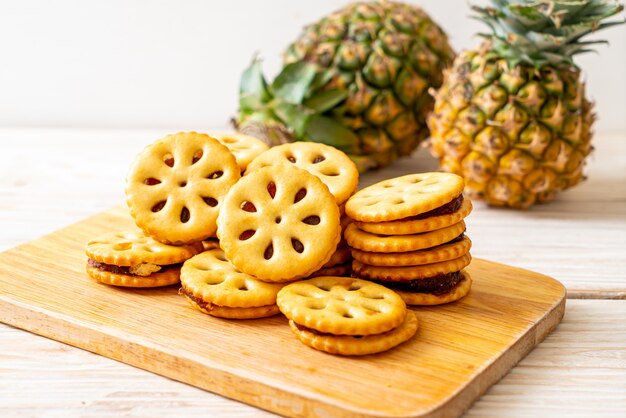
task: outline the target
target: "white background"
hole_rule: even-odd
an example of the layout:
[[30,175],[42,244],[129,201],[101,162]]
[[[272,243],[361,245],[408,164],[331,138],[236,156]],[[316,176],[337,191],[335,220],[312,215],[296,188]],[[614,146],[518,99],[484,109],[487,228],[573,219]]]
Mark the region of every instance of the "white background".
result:
[[[300,28],[348,2],[341,0],[292,1],[286,0],[260,1],[249,0],[199,1],[147,0],[115,1],[42,0],[16,1],[0,0],[0,126],[48,126],[108,128],[154,128],[176,130],[201,130],[206,127],[223,126],[236,113],[239,76],[256,51],[264,58],[266,71],[273,75],[279,67],[281,50],[300,33]],[[626,27],[608,29],[602,36],[611,42],[610,47],[599,46],[599,53],[580,57],[577,62],[585,70],[589,96],[597,102],[598,121],[596,132],[626,132]],[[413,2],[422,5],[447,32],[455,50],[476,46],[480,40],[472,35],[482,29],[481,24],[468,18],[469,8],[464,0],[422,0]]]

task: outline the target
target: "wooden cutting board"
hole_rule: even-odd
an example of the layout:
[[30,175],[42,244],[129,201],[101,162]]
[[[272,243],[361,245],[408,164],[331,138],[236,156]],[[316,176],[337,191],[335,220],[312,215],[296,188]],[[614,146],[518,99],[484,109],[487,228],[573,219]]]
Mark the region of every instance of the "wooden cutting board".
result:
[[314,417],[343,416],[450,417],[459,415],[541,341],[561,321],[565,306],[565,289],[560,283],[544,275],[482,260],[474,260],[468,268],[475,280],[471,293],[461,301],[450,305],[415,309],[421,325],[417,335],[410,341],[386,353],[357,358],[332,356],[306,347],[293,336],[284,317],[240,321],[224,320],[204,315],[191,308],[175,286],[150,290],[122,289],[96,283],[85,274],[84,243],[101,232],[134,227],[124,207],[117,207],[47,236],[0,254],[0,321],[60,341],[262,408],[290,416]]

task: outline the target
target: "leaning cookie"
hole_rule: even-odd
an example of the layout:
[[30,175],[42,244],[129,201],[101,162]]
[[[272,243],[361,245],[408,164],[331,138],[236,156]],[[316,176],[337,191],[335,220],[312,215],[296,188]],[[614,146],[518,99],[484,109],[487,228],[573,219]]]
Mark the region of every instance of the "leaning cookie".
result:
[[185,296],[193,307],[204,313],[214,316],[233,319],[245,319],[260,318],[274,315],[280,313],[275,299],[283,284],[266,283],[236,269],[225,256],[221,249],[217,248],[202,253],[186,261],[181,270],[181,288],[180,293]]
[[125,231],[121,232],[103,234],[88,242],[86,248],[88,259],[86,269],[88,275],[99,282],[111,285],[125,287],[158,287],[178,283],[180,274],[180,264],[203,250],[202,244],[198,243],[182,246],[174,246],[161,243],[145,235],[140,231]]

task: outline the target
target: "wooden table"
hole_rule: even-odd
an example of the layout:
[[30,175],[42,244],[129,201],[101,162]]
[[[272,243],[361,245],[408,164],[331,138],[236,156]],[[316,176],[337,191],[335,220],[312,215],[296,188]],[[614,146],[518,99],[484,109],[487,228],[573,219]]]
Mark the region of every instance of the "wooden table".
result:
[[[604,135],[595,139],[596,149],[587,166],[589,181],[560,195],[557,201],[524,211],[496,209],[477,203],[468,223],[468,231],[474,243],[473,256],[541,272],[560,280],[568,288],[566,315],[560,326],[466,413],[466,417],[528,417],[543,416],[586,417],[591,416],[626,417],[626,157],[626,135]],[[259,416],[271,414],[79,349],[0,324],[0,416],[189,416]],[[5,250],[43,235],[124,201],[124,177],[134,157],[144,146],[169,132],[154,130],[125,131],[113,130],[0,129],[0,139],[3,153],[0,174],[0,250]],[[394,167],[363,177],[361,185],[370,184],[380,179],[417,171],[429,171],[437,166],[423,149],[414,158],[401,160]]]

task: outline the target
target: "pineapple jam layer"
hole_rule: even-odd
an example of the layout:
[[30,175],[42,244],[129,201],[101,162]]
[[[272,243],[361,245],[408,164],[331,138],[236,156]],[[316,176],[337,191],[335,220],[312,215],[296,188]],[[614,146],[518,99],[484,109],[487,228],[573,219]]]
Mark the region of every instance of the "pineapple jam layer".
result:
[[179,293],[187,297],[202,309],[208,310],[211,304],[197,297],[190,291],[188,291],[184,286],[180,288]]
[[460,271],[459,271],[422,279],[418,279],[409,281],[387,282],[383,281],[373,281],[390,289],[398,290],[406,292],[425,293],[433,294],[439,296],[448,293],[460,282],[463,277]]
[[174,267],[181,267],[183,263],[163,266],[145,263],[143,263],[137,266],[119,266],[96,262],[89,257],[88,262],[88,266],[104,271],[110,272],[116,274],[120,274],[143,277],[146,277],[155,272],[163,272]]
[[459,210],[463,202],[464,198],[462,194],[454,198],[449,202],[439,207],[424,213],[405,218],[402,220],[418,220],[436,216],[448,215],[454,213]]
[[[294,322],[295,325],[298,330],[303,331],[309,332],[316,335],[323,336],[336,336],[336,334],[327,333],[315,330],[315,329],[304,326]],[[361,338],[364,336],[362,335],[351,335],[351,337],[356,338]]]

